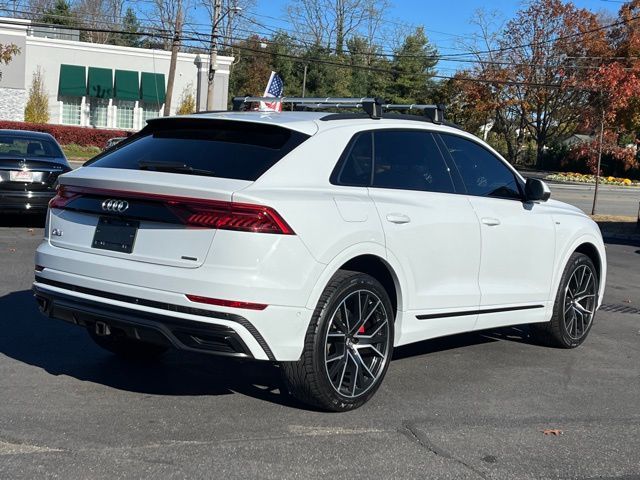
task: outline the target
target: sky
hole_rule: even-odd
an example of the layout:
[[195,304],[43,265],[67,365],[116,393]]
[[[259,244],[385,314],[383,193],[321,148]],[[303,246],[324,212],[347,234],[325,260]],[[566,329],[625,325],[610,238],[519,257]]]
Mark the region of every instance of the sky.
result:
[[[440,54],[450,54],[462,51],[466,51],[461,43],[467,41],[477,28],[470,21],[478,9],[483,8],[486,12],[496,11],[506,20],[514,16],[515,12],[525,3],[520,1],[498,0],[390,0],[391,8],[386,17],[387,21],[405,23],[411,25],[423,25],[430,40],[437,47]],[[272,27],[287,27],[286,23],[275,18],[286,18],[285,7],[291,0],[257,0],[256,17],[259,21]],[[596,12],[600,11],[615,15],[623,1],[617,0],[574,0],[575,5]],[[438,66],[439,73],[447,75],[454,73],[461,65],[457,62],[441,62]],[[260,11],[269,17],[260,18]]]

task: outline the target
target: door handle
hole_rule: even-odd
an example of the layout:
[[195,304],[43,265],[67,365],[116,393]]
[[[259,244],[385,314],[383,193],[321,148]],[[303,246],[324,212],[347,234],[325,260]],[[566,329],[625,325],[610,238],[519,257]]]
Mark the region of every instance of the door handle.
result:
[[483,217],[481,220],[482,223],[488,226],[497,226],[501,224],[500,220],[496,218],[488,217]]
[[391,213],[386,216],[387,221],[397,224],[405,224],[410,222],[412,220],[407,215],[395,213]]

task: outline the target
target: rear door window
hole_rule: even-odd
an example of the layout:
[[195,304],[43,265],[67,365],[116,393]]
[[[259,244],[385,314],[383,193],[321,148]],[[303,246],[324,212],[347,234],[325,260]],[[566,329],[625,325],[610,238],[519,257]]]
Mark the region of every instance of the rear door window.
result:
[[86,166],[97,167],[157,171],[208,176],[233,179],[255,181],[287,154],[306,140],[310,136],[281,127],[245,122],[205,119],[173,119],[153,122],[137,135],[90,161]]
[[379,130],[374,132],[374,170],[373,187],[448,193],[454,193],[454,186],[448,167],[434,138],[430,132],[415,130]]

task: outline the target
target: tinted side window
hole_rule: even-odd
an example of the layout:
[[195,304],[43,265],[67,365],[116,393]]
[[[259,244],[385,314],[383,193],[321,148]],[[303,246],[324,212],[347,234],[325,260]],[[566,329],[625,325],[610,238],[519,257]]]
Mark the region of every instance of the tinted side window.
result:
[[365,132],[357,135],[350,143],[345,151],[342,161],[339,162],[337,175],[331,181],[340,185],[357,186],[369,186],[371,181],[372,147],[372,136],[370,132]]
[[432,134],[427,132],[410,130],[401,131],[397,130],[379,130],[374,133],[374,187],[453,193],[454,189],[450,173]]
[[520,199],[521,195],[517,180],[513,172],[498,158],[489,151],[472,141],[455,135],[445,134],[440,134],[448,149],[459,171],[467,190],[470,195]]

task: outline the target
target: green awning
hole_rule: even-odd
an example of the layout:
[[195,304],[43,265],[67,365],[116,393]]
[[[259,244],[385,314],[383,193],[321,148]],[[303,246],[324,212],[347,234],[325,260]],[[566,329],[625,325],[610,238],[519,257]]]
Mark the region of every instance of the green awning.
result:
[[86,74],[86,68],[83,66],[61,64],[60,69],[59,86],[58,93],[60,96],[73,97],[80,97],[85,96],[87,91]]
[[144,102],[161,105],[165,102],[165,96],[166,92],[165,87],[165,74],[157,74],[146,72],[142,72],[141,77],[141,97]]
[[88,72],[88,93],[90,97],[105,99],[111,98],[113,94],[113,75],[111,69],[93,67],[89,67]]
[[140,99],[140,88],[138,72],[123,70],[115,70],[115,78],[114,87],[115,93],[114,98],[121,100],[135,101]]

